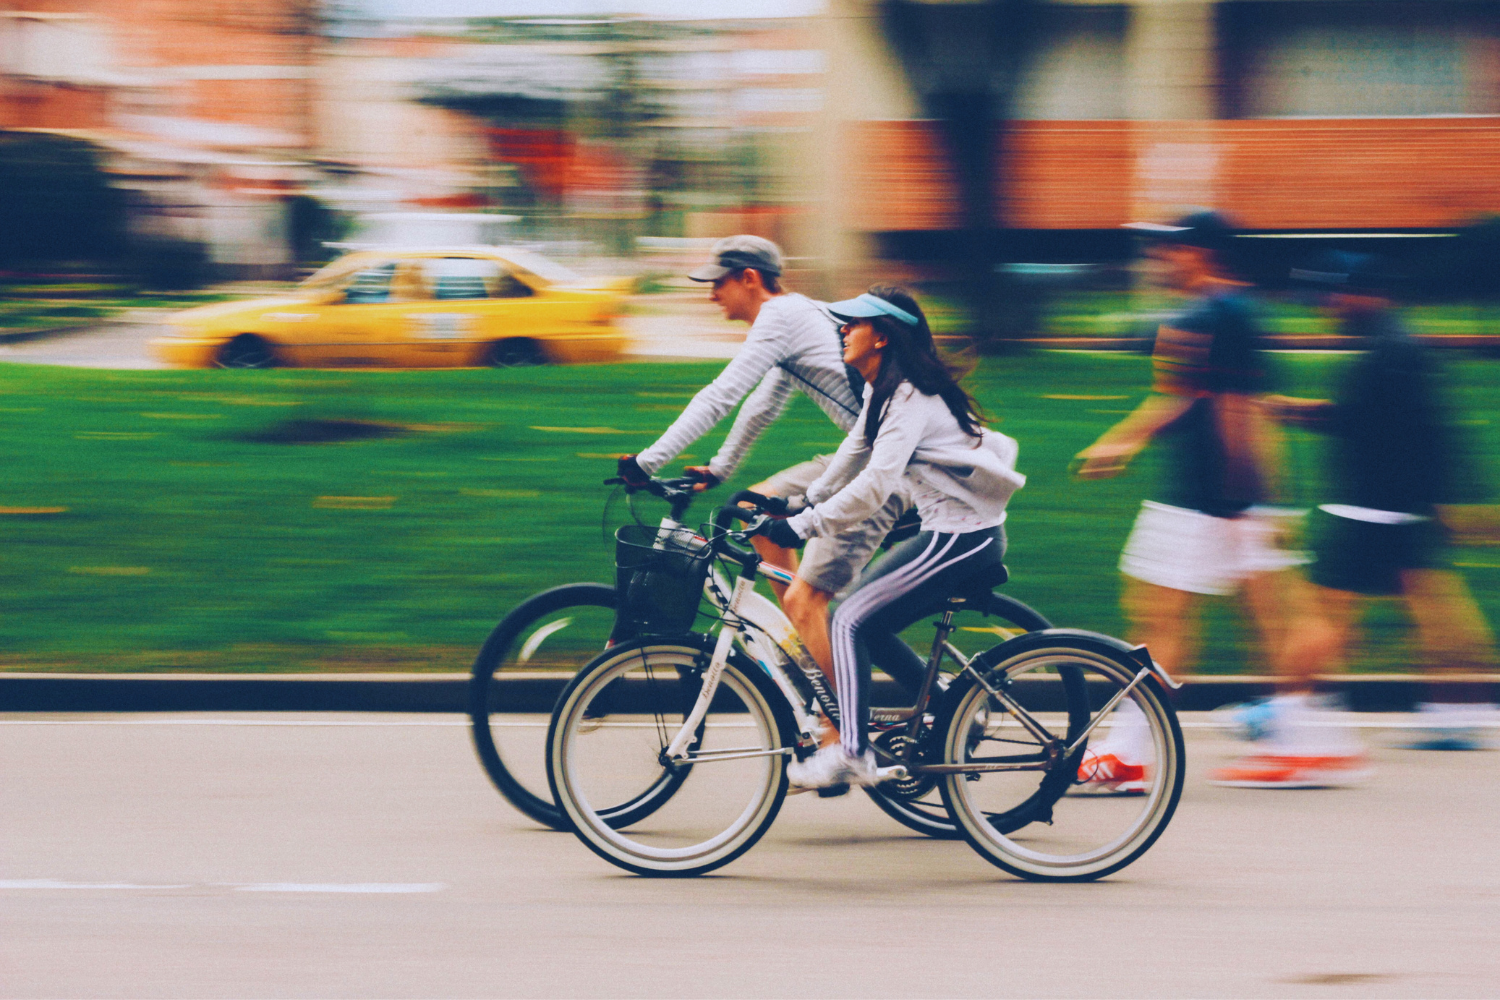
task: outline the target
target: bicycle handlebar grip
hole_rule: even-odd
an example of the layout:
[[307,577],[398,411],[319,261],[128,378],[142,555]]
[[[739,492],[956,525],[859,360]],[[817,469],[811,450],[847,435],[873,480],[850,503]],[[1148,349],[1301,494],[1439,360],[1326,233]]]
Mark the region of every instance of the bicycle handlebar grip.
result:
[[[740,490],[730,497],[724,506],[720,507],[714,514],[714,525],[721,533],[730,530],[730,520],[737,519],[748,522],[761,512],[759,508],[767,499],[764,495],[748,490]],[[741,502],[749,502],[754,507],[740,507]]]

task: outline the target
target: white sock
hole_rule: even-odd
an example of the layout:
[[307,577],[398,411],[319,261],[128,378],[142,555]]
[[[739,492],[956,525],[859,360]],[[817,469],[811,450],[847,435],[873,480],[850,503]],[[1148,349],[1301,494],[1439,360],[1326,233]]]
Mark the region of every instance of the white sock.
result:
[[1134,764],[1147,764],[1154,756],[1148,720],[1133,699],[1127,698],[1116,707],[1109,719],[1111,725],[1102,739],[1092,743],[1095,754],[1113,754],[1124,762]]
[[1353,728],[1344,724],[1349,713],[1330,704],[1328,699],[1314,698],[1304,695],[1286,695],[1276,698],[1277,710],[1266,748],[1269,752],[1297,756],[1345,756],[1359,753],[1362,748]]

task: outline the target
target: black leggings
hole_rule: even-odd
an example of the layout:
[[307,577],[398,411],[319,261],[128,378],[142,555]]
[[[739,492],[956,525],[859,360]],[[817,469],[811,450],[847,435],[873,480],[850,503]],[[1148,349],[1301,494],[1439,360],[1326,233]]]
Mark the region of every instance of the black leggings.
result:
[[1003,559],[1006,543],[1003,527],[999,527],[964,533],[923,532],[893,548],[866,571],[847,598],[833,612],[830,629],[841,724],[841,742],[847,753],[857,756],[866,752],[872,649],[883,668],[906,687],[916,689],[926,667],[894,634],[894,624],[937,605],[960,590],[966,581]]

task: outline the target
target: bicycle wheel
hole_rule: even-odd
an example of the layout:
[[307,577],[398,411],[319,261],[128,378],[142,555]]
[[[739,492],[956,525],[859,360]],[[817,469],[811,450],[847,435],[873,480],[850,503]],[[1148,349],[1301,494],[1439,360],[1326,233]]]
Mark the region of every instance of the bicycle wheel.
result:
[[[954,627],[948,641],[971,659],[993,646],[997,638],[1008,639],[1029,631],[1051,628],[1051,624],[1043,615],[1018,600],[999,593],[985,593],[955,606]],[[914,831],[938,839],[959,839],[962,835],[942,799],[937,778],[915,775],[864,789],[872,801],[892,819]],[[898,634],[913,650],[924,656],[930,652],[933,638],[932,620],[948,607],[949,602],[943,601],[910,616],[908,620],[898,624]],[[888,749],[905,740],[902,726],[887,734],[871,737]],[[951,660],[945,660],[951,671],[959,667]]]
[[[948,774],[941,781],[942,796],[965,839],[985,858],[1013,875],[1035,881],[1083,881],[1101,878],[1130,864],[1148,850],[1169,823],[1181,794],[1185,761],[1181,728],[1156,679],[1148,676],[1112,707],[1109,702],[1132,682],[1142,666],[1107,637],[1057,631],[1029,636],[997,647],[976,663],[990,686],[1015,701],[1013,711],[978,684],[964,678],[950,691],[942,720],[944,764],[1030,761],[1047,769]],[[1085,734],[1096,740],[1108,734],[1133,740],[1145,768],[1141,794],[1106,797],[1065,794],[1076,785],[1089,746]],[[1047,765],[1043,739],[1022,723],[1023,716],[1063,740],[1064,750]]]
[[541,592],[520,604],[494,628],[472,666],[469,696],[471,731],[476,751],[489,777],[503,797],[533,820],[556,829],[566,829],[566,821],[555,805],[545,776],[545,735],[549,717],[533,708],[530,713],[517,712],[517,706],[553,705],[546,689],[558,687],[609,645],[616,606],[615,588],[601,584],[577,583]]
[[[697,635],[668,640],[640,640],[609,649],[576,675],[559,698],[547,737],[547,763],[553,796],[579,838],[598,855],[626,870],[649,876],[689,876],[717,869],[749,849],[773,822],[786,794],[785,762],[795,742],[794,725],[784,699],[759,669],[735,652],[725,666],[713,702],[689,749],[693,755],[724,754],[725,760],[700,759],[686,765],[665,764],[662,755],[690,713],[713,653],[713,639]],[[610,806],[639,788],[659,783],[665,774],[678,781],[673,795],[650,815],[650,823],[616,824],[599,805]]]

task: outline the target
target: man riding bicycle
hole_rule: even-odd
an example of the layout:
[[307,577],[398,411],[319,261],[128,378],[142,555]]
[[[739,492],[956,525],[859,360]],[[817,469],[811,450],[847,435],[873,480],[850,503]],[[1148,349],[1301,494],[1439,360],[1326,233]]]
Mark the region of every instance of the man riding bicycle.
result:
[[[687,468],[705,490],[732,477],[758,436],[781,415],[795,390],[807,394],[842,432],[850,432],[862,407],[863,381],[845,366],[835,320],[822,305],[802,295],[783,290],[783,254],[774,242],[751,235],[736,235],[716,242],[711,261],[688,274],[692,280],[711,284],[710,300],[720,306],[727,319],[751,324],[744,347],[711,384],[701,389],[667,431],[644,452],[619,459],[619,476],[629,484],[640,485],[723,419],[741,400],[745,400],[724,443],[707,465]],[[868,519],[836,536],[810,540],[799,561],[794,549],[777,546],[761,536],[754,541],[765,562],[797,572],[796,580],[779,595],[786,613],[819,666],[831,678],[833,662],[828,623],[828,605],[865,565],[909,503],[903,493],[893,496]],[[768,496],[799,497],[826,472],[831,456],[821,455],[784,470],[751,489]]]

